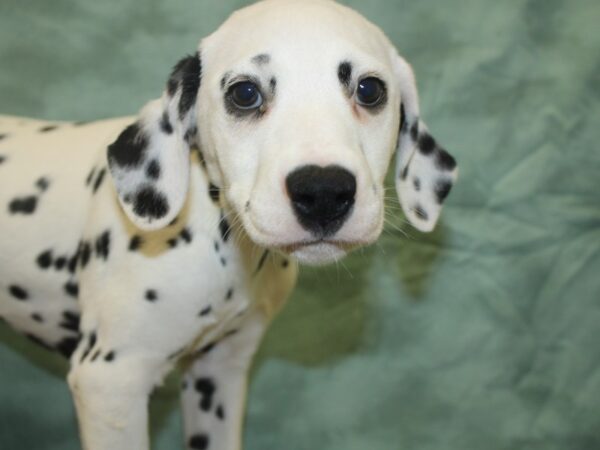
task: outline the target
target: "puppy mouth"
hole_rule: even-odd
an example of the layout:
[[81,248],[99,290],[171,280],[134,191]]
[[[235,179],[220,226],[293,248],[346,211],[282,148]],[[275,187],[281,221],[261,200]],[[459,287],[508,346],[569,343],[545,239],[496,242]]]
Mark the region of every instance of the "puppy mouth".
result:
[[336,247],[346,253],[358,247],[366,245],[366,242],[356,241],[349,241],[321,238],[318,239],[306,240],[294,242],[287,244],[278,245],[276,248],[284,252],[292,254],[300,250],[318,246],[329,246]]

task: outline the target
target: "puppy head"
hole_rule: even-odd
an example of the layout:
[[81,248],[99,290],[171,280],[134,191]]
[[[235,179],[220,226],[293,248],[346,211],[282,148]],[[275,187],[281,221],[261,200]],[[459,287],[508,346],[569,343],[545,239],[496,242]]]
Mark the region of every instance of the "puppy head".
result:
[[[430,231],[436,223],[443,202],[457,175],[455,160],[437,144],[421,120],[413,72],[378,28],[350,9],[328,0],[266,0],[236,12],[213,34],[202,41],[197,55],[182,60],[173,72],[162,99],[147,106],[130,136],[121,136],[109,151],[110,164],[123,207],[133,221],[144,228],[159,228],[169,223],[183,205],[187,190],[190,141],[196,139],[205,157],[210,179],[223,190],[227,203],[239,217],[247,234],[256,244],[290,253],[302,262],[317,264],[339,259],[353,248],[375,242],[383,227],[384,178],[392,157],[396,152],[396,189],[408,220],[421,231]],[[149,184],[147,173],[152,159],[166,169],[163,177]],[[143,154],[130,164],[131,147],[143,145]],[[159,199],[158,205],[138,200]]]

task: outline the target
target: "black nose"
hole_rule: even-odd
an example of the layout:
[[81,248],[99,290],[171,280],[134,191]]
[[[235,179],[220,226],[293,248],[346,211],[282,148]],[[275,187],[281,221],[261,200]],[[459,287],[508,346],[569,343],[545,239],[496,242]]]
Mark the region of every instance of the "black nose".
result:
[[341,167],[333,165],[325,167],[313,165],[307,165],[299,168],[290,173],[286,179],[286,184],[293,208],[299,222],[304,228],[321,237],[331,235],[340,229],[347,217],[354,203],[356,190],[356,180],[353,174]]

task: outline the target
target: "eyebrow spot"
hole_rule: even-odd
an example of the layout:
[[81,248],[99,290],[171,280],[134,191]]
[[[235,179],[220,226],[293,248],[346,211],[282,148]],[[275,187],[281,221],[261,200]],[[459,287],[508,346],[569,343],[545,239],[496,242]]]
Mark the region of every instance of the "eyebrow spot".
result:
[[349,87],[353,68],[351,63],[347,61],[344,61],[338,65],[338,77],[342,85],[347,88]]
[[220,86],[223,91],[228,81],[231,76],[231,72],[226,72],[223,76],[220,81]]
[[261,65],[267,64],[270,62],[271,58],[269,54],[262,53],[262,54],[255,55],[255,56],[251,58],[252,63],[256,64],[260,66]]

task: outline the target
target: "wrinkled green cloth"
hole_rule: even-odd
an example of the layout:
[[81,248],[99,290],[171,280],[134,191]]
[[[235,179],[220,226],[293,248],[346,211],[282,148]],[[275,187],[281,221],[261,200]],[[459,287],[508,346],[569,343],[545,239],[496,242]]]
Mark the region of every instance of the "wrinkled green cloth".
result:
[[[395,201],[390,200],[387,229],[378,244],[326,269],[303,269],[297,291],[268,334],[253,368],[244,440],[246,450],[536,450],[600,450],[600,3],[596,0],[484,0],[352,1],[347,2],[382,27],[415,68],[420,88],[422,114],[435,136],[458,158],[461,172],[435,233],[426,236],[404,224]],[[53,119],[87,120],[135,113],[148,99],[158,96],[171,66],[244,1],[6,0],[0,1],[0,112]],[[0,325],[0,383],[0,449],[79,449],[75,418],[64,376],[67,365]],[[154,449],[183,448],[176,381],[174,376],[151,402]]]

